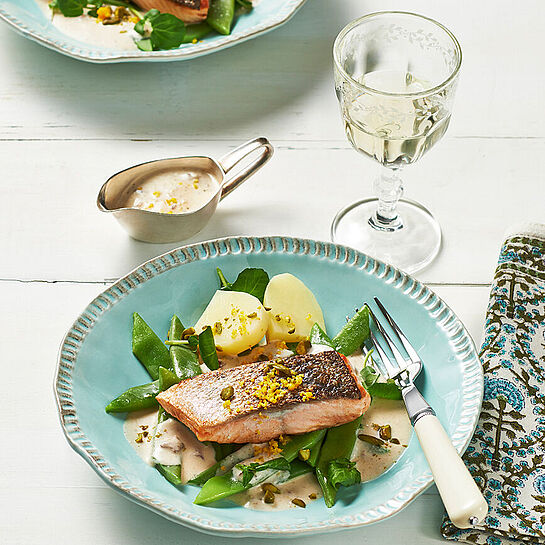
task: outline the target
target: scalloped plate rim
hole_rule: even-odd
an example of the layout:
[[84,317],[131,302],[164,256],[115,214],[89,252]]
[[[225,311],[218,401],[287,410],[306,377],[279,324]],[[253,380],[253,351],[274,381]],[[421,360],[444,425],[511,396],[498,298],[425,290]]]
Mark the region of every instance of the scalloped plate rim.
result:
[[64,43],[50,38],[44,33],[34,31],[27,28],[24,23],[8,13],[4,8],[0,7],[0,20],[5,22],[8,26],[24,37],[44,46],[49,49],[78,60],[100,64],[128,62],[163,62],[188,60],[204,56],[225,49],[252,39],[260,35],[265,34],[281,26],[289,21],[305,3],[308,0],[286,0],[285,10],[280,17],[258,24],[238,35],[234,33],[230,35],[219,37],[217,45],[206,45],[206,41],[197,47],[149,52],[131,51],[103,56],[97,53],[98,49],[90,43],[86,49],[76,46],[69,45],[73,38],[66,36]]
[[[383,504],[366,512],[348,516],[351,520],[358,516],[367,518],[350,522],[341,521],[304,524],[299,527],[288,526],[270,528],[239,523],[236,527],[217,527],[214,523],[195,520],[153,504],[153,498],[145,499],[136,495],[133,491],[122,488],[114,479],[117,475],[108,476],[107,462],[101,466],[82,443],[86,441],[92,446],[80,429],[70,431],[63,418],[64,414],[59,390],[62,365],[61,357],[67,339],[89,309],[102,297],[111,290],[116,288],[146,266],[181,251],[216,246],[217,254],[212,253],[203,258],[196,252],[198,257],[164,267],[164,263],[149,277],[123,291],[114,300],[121,299],[140,284],[158,276],[163,272],[188,263],[230,254],[229,241],[237,241],[240,253],[257,255],[268,251],[259,243],[276,240],[296,242],[298,248],[310,245],[344,251],[345,263],[351,252],[355,257],[353,266],[361,260],[372,265],[369,271],[366,266],[358,267],[377,277],[378,270],[384,269],[383,277],[389,271],[396,277],[413,282],[413,286],[417,286],[433,296],[459,324],[473,356],[472,381],[465,389],[477,386],[478,394],[476,401],[474,390],[471,394],[472,403],[471,407],[466,406],[462,415],[472,411],[471,422],[464,435],[463,442],[456,446],[461,455],[469,444],[477,424],[484,393],[484,378],[481,363],[473,340],[464,325],[448,305],[432,290],[420,281],[396,268],[349,247],[319,240],[277,235],[262,236],[234,236],[212,239],[175,248],[140,264],[97,295],[78,316],[63,337],[58,353],[53,387],[59,420],[65,437],[70,445],[92,468],[106,484],[131,501],[185,527],[212,535],[220,535],[234,537],[256,537],[269,538],[329,533],[374,524],[396,515],[434,483],[430,470],[420,475],[412,482],[417,484],[412,493],[403,500],[390,497],[389,502],[398,501],[399,505],[394,508]],[[272,243],[270,253],[288,253],[294,255],[301,254],[293,248],[277,250]],[[258,241],[257,247],[246,251],[240,241]],[[380,507],[390,511],[382,515],[376,514]],[[222,255],[218,247],[225,244],[226,250]],[[77,423],[77,414],[74,407],[73,413]],[[81,345],[87,334],[82,334]],[[72,437],[79,430],[78,438]],[[73,360],[77,360],[77,350]],[[464,369],[464,376],[469,372]],[[373,517],[369,512],[376,512]]]

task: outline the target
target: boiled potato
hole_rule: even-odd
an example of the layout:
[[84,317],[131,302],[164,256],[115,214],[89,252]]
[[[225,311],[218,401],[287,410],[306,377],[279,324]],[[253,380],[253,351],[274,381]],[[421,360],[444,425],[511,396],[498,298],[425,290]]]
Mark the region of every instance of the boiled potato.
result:
[[235,355],[246,350],[259,343],[266,333],[269,322],[269,317],[260,301],[255,297],[247,293],[231,291],[223,291],[217,290],[195,326],[196,333],[200,333],[209,325],[212,329],[219,355],[223,354]]
[[285,273],[273,276],[266,289],[264,297],[264,306],[269,309],[270,319],[267,335],[268,340],[283,340],[289,342],[298,341],[308,337],[313,324],[317,323],[325,330],[325,325],[322,311],[312,291],[307,288],[303,282],[291,274]]

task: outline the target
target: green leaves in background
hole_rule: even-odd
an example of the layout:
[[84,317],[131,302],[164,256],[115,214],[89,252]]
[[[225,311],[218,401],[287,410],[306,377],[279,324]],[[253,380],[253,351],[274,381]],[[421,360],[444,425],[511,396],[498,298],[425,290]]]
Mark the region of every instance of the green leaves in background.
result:
[[221,285],[221,289],[225,291],[235,291],[248,293],[254,296],[263,302],[264,294],[269,281],[269,276],[263,269],[257,268],[246,268],[241,272],[233,283],[228,282],[220,268],[217,268],[217,273],[219,277]]

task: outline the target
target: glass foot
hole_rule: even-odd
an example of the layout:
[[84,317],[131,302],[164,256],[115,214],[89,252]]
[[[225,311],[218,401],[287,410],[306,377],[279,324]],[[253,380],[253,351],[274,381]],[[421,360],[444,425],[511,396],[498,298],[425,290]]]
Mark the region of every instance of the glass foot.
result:
[[394,231],[378,230],[371,225],[369,221],[374,215],[377,209],[378,198],[370,198],[353,203],[340,211],[336,216],[331,227],[331,237],[333,242],[349,246],[380,260],[390,264],[408,273],[413,273],[420,270],[429,264],[438,254],[441,244],[441,232],[439,224],[428,210],[417,202],[403,199],[399,200],[396,209],[402,221],[402,227]]

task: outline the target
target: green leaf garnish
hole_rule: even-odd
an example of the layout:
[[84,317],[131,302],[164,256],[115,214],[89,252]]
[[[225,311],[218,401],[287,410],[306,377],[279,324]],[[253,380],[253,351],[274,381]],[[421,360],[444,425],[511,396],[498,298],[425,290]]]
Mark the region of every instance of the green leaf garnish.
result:
[[228,282],[220,268],[218,268],[217,273],[219,277],[221,285],[221,289],[225,291],[235,291],[248,293],[254,296],[263,302],[264,294],[269,281],[269,276],[263,269],[257,268],[250,268],[244,269],[233,283]]
[[329,347],[334,348],[333,341],[329,337],[323,330],[319,324],[315,323],[312,327],[310,333],[309,338],[311,345],[324,345]]
[[346,458],[342,458],[340,459],[333,460],[328,464],[327,480],[334,488],[338,490],[339,486],[343,486],[347,487],[361,482],[361,474],[356,468],[356,462],[352,462]]
[[236,466],[242,473],[242,485],[247,486],[255,475],[257,473],[268,469],[288,471],[290,470],[290,464],[284,457],[280,457],[262,463],[238,464]]
[[401,400],[402,398],[401,392],[393,380],[389,379],[385,382],[378,382],[380,375],[376,372],[372,366],[367,363],[369,359],[373,362],[372,357],[373,350],[370,350],[365,357],[364,364],[360,374],[362,381],[364,387],[372,397],[395,400]]
[[87,6],[88,2],[87,0],[56,0],[54,4],[54,9],[58,9],[65,17],[77,17],[83,15],[84,10]]

